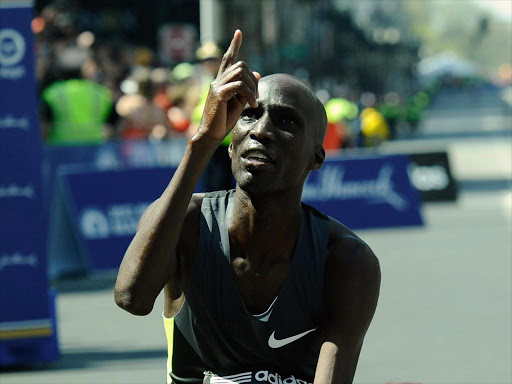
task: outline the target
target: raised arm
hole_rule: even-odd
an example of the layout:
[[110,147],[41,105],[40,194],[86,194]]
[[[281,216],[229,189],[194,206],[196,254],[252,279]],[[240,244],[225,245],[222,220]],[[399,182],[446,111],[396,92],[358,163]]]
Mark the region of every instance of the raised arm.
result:
[[364,337],[372,319],[375,311],[379,294],[380,282],[380,268],[378,260],[369,247],[339,223],[335,223],[331,228],[335,232],[333,244],[329,246],[329,252],[326,258],[324,292],[327,312],[326,331],[326,338],[321,348],[315,376],[314,384],[352,384]]
[[191,243],[182,237],[190,236],[190,228],[183,228],[186,216],[200,209],[199,198],[192,198],[199,179],[212,155],[223,140],[234,126],[247,102],[256,108],[257,86],[260,77],[258,73],[253,73],[245,63],[236,61],[242,38],[242,32],[237,30],[227,51],[223,57],[217,78],[212,82],[200,126],[197,132],[189,142],[184,155],[171,181],[163,193],[146,211],[141,218],[135,235],[125,254],[119,270],[114,293],[117,305],[135,315],[145,315],[151,312],[156,298],[165,285],[172,280],[179,283],[188,277],[180,275],[177,247],[178,243],[182,246]]

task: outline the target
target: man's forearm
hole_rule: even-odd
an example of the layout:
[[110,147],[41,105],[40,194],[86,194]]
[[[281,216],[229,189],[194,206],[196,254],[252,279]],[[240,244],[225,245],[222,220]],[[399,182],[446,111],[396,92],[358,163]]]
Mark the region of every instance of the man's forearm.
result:
[[196,137],[190,140],[182,160],[171,181],[159,199],[152,204],[141,218],[136,234],[126,252],[120,267],[115,290],[116,303],[121,307],[134,314],[143,315],[151,312],[155,300],[162,288],[175,273],[177,264],[176,248],[181,232],[186,213],[196,186],[209,160],[220,143],[204,137]]
[[360,348],[356,350],[356,352],[349,351],[341,352],[336,344],[327,341],[322,345],[314,379],[314,384],[352,384],[359,356]]

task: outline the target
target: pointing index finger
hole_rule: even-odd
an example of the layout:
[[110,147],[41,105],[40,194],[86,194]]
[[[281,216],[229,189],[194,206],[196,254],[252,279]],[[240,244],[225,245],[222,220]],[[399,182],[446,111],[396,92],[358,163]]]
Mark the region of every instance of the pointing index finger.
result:
[[242,32],[238,29],[237,29],[234,34],[233,41],[235,44],[233,48],[232,61],[232,63],[236,62],[236,61],[238,57],[239,50],[242,42]]
[[234,34],[233,38],[229,47],[222,59],[221,66],[220,64],[219,74],[223,73],[226,69],[236,61],[242,41],[242,33],[238,28]]

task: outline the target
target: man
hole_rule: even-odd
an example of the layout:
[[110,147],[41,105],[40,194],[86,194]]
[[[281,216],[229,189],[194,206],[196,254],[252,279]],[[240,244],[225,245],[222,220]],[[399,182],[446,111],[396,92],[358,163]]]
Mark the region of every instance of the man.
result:
[[[119,306],[136,315],[148,315],[161,289],[165,292],[164,318],[174,317],[173,342],[170,377],[177,383],[207,382],[218,383],[351,383],[354,375],[364,336],[375,311],[380,283],[380,264],[367,245],[342,224],[301,203],[302,187],[309,172],[321,168],[326,154],[322,146],[326,124],[325,110],[313,92],[293,76],[273,75],[262,79],[244,63],[236,61],[242,38],[238,29],[223,59],[216,79],[212,84],[199,130],[189,143],[185,154],[168,187],[143,215],[136,234],[122,261],[115,290],[115,300]],[[232,141],[229,147],[233,173],[237,182],[236,190],[199,195],[193,192],[209,158],[232,129]]]

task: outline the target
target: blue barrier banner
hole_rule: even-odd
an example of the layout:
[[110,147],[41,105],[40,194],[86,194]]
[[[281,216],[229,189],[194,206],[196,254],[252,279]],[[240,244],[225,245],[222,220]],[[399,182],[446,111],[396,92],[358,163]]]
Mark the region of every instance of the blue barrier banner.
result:
[[409,160],[407,156],[400,155],[380,156],[366,158],[356,157],[327,159],[320,170],[311,173],[306,182],[303,192],[303,201],[313,206],[322,212],[331,216],[353,229],[422,225],[418,193],[411,185],[407,170]]
[[99,170],[152,167],[177,167],[185,151],[188,140],[184,139],[173,138],[172,140],[162,141],[148,141],[134,140],[112,141],[99,145],[82,145],[64,146],[44,145],[43,150],[43,194],[46,210],[50,205],[56,181],[57,169],[63,165],[78,164],[91,166]]
[[9,365],[51,360],[58,358],[58,349],[55,330],[55,317],[52,311],[54,296],[48,294],[47,264],[44,245],[45,241],[41,177],[41,143],[37,113],[36,88],[34,71],[33,36],[30,27],[32,19],[32,3],[27,1],[1,1],[0,6],[0,365]]
[[[53,222],[51,231],[55,236],[50,235],[50,260],[53,274],[59,276],[67,273],[90,272],[118,268],[124,254],[134,235],[140,217],[149,204],[158,198],[167,186],[176,170],[172,167],[131,168],[112,170],[100,170],[89,167],[61,167],[58,174],[59,201],[53,206],[62,208],[55,211],[55,218],[60,224]],[[64,240],[70,246],[63,256],[58,254]],[[58,228],[72,228],[65,233]],[[196,190],[202,188],[201,183]]]

